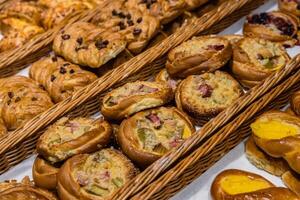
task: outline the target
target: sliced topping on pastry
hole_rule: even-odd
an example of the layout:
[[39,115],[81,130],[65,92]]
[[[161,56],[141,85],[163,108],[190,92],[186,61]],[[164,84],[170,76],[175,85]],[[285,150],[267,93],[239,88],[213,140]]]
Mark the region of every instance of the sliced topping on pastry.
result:
[[201,94],[202,97],[204,98],[211,97],[213,90],[213,89],[210,85],[206,84],[200,84],[198,89]]

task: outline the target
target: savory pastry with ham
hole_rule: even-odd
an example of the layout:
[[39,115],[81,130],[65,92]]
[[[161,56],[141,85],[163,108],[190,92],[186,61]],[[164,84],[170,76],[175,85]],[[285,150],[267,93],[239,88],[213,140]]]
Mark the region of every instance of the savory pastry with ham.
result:
[[58,176],[58,193],[61,200],[81,200],[99,199],[103,200],[108,199],[120,188],[135,176],[136,176],[139,171],[121,152],[113,149],[104,149],[91,154],[83,154],[77,155],[66,161],[60,170]]
[[300,17],[300,1],[298,0],[278,0],[278,5],[280,10],[287,13],[288,14],[292,14],[296,16]]
[[171,88],[172,88],[173,92],[175,92],[177,87],[181,81],[182,80],[178,79],[170,77],[170,76],[166,69],[161,70],[156,76],[155,79],[156,82],[160,82],[163,83],[167,85]]
[[113,90],[105,95],[102,102],[101,111],[104,117],[111,119],[120,120],[142,110],[157,107],[163,105],[167,103],[172,99],[173,93],[171,88],[166,85],[157,82],[135,81],[137,82],[128,83],[120,87]]
[[45,111],[53,105],[52,101],[47,92],[41,89],[35,81],[26,77],[20,76],[11,76],[13,77],[4,78],[0,79],[0,113],[5,124],[8,130],[14,130],[19,127],[23,125],[28,121],[40,113]]
[[300,91],[295,92],[293,95],[292,95],[290,103],[292,111],[298,116],[300,116]]
[[172,76],[181,77],[183,78],[189,75],[200,74],[207,72],[212,72],[218,69],[226,64],[230,59],[232,54],[232,50],[230,42],[226,39],[218,36],[203,36],[201,37],[195,37],[188,41],[184,42],[170,51],[168,55],[166,66],[168,73]]
[[54,102],[59,102],[72,95],[74,92],[91,83],[98,78],[97,76],[91,72],[82,69],[77,65],[67,62],[61,58],[54,55],[42,58],[31,65],[29,74],[31,78],[35,80],[45,88],[52,98]]
[[110,139],[112,130],[111,126],[107,122],[102,119],[96,119],[86,118],[80,117],[72,119],[64,117],[49,127],[45,132],[39,139],[37,143],[37,152],[45,158],[52,163],[60,162],[74,155],[84,153],[90,153],[105,147],[108,143]]
[[118,131],[117,139],[124,153],[132,160],[144,167],[149,165],[171,150],[177,147],[185,140],[193,134],[195,130],[193,125],[185,114],[175,108],[159,107],[161,108],[152,109],[140,112],[125,120],[121,123],[119,133]]
[[243,86],[248,87],[252,87],[256,85],[262,81],[273,73],[279,70],[285,66],[289,62],[290,58],[285,49],[281,45],[277,43],[271,42],[267,40],[256,38],[245,37],[237,42],[234,46],[233,51],[233,60],[231,68],[233,73]]

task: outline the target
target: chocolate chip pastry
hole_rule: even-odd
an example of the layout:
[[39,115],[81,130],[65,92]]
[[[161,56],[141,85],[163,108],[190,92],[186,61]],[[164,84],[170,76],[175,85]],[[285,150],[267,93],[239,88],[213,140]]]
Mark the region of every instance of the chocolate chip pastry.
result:
[[290,13],[295,15],[299,17],[300,17],[300,1],[298,0],[278,0],[278,5],[280,10],[289,14]]
[[45,57],[34,63],[31,65],[29,74],[31,78],[35,80],[45,88],[50,95],[54,102],[59,102],[66,98],[70,96],[76,91],[85,86],[93,82],[97,77],[96,75],[91,72],[81,69],[79,66],[66,61],[61,58],[54,55],[48,56],[50,57]]

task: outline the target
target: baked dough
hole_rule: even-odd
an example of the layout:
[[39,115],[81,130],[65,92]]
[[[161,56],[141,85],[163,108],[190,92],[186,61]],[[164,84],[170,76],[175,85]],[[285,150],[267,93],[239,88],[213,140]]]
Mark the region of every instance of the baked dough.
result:
[[233,54],[232,71],[236,78],[246,87],[252,87],[256,85],[262,81],[273,73],[279,70],[287,64],[290,58],[286,51],[280,44],[271,42],[263,39],[246,37],[238,41],[234,46],[233,50]]
[[50,97],[45,91],[40,88],[36,82],[26,77],[20,76],[13,76],[6,78],[0,79],[0,112],[6,126],[8,130],[13,130],[21,126],[26,122],[35,116],[51,107],[53,104]]
[[160,108],[153,109],[140,112],[125,120],[121,123],[117,138],[118,141],[124,153],[131,159],[140,165],[144,167],[149,165],[158,159],[172,149],[178,147],[182,142],[193,134],[195,130],[193,125],[189,120],[187,116],[175,108],[160,107]]
[[159,83],[153,82],[139,81],[135,81],[137,82],[128,83],[120,87],[113,90],[105,95],[102,102],[101,111],[104,117],[111,119],[120,120],[142,110],[157,107],[165,104],[169,102],[172,98],[172,89],[166,85]]
[[298,116],[300,116],[300,91],[295,92],[293,95],[292,95],[290,103],[291,105],[292,111],[294,111],[294,113]]
[[288,14],[293,14],[299,17],[300,17],[300,2],[297,0],[278,0],[278,5],[280,10],[287,13]]
[[97,76],[91,72],[82,69],[77,65],[67,62],[61,58],[54,55],[50,55],[52,56],[42,58],[36,62],[31,65],[29,73],[31,78],[35,80],[45,88],[52,98],[54,102],[59,102],[72,95],[74,92],[91,83],[98,78]]
[[228,40],[218,36],[202,36],[200,37],[195,37],[183,43],[171,50],[168,54],[167,60],[166,67],[170,75],[184,78],[189,75],[200,74],[207,72],[212,72],[218,69],[226,64],[229,60],[231,58],[232,52],[231,44]]
[[300,197],[300,178],[299,174],[297,174],[291,171],[289,171],[285,172],[282,176],[282,180],[287,187]]
[[58,193],[61,200],[79,199],[81,200],[100,199],[98,200],[110,199],[111,195],[135,176],[139,172],[128,159],[118,151],[113,149],[103,149],[103,150],[90,154],[85,154],[77,155],[66,161],[59,172],[58,177]]
[[37,152],[49,161],[53,163],[65,160],[70,157],[77,154],[84,153],[89,153],[100,149],[107,145],[110,139],[112,130],[111,126],[105,121],[101,119],[95,119],[79,117],[77,118],[71,119],[64,117],[58,121],[48,128],[45,132],[39,139],[37,143]]
[[5,135],[7,134],[7,130],[1,117],[0,118],[0,138]]
[[210,1],[208,0],[185,0],[186,4],[186,9],[188,10],[192,10],[197,8]]
[[181,81],[181,79],[171,78],[166,69],[164,69],[162,70],[155,76],[155,80],[156,82],[160,82],[167,85],[171,88],[172,88],[173,92],[175,92],[177,87]]

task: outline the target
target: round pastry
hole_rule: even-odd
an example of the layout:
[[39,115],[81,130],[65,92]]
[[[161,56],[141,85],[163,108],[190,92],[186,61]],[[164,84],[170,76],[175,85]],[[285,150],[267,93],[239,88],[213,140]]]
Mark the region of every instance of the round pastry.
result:
[[207,73],[200,75],[193,75],[188,77],[180,83],[177,89],[175,96],[176,104],[179,109],[185,111],[193,117],[197,119],[205,118],[209,118],[215,116],[229,106],[240,97],[243,93],[239,84],[239,83],[228,74],[220,71],[217,71],[213,73]]
[[0,118],[0,138],[5,135],[7,134],[7,130],[1,117]]
[[251,124],[252,134],[255,142],[264,152],[273,157],[278,158],[282,158],[286,160],[291,168],[298,173],[300,173],[300,119],[297,117],[284,112],[278,111],[269,111],[260,116]]
[[40,88],[36,82],[26,77],[20,76],[13,76],[6,78],[0,79],[0,110],[2,118],[8,130],[13,130],[21,126],[26,122],[35,116],[51,107],[53,104],[50,97],[45,91]]
[[180,79],[171,78],[166,69],[161,70],[156,76],[155,79],[156,82],[163,82],[161,83],[168,85],[171,89],[172,87],[173,92],[175,92],[177,87],[181,81]]
[[247,21],[244,25],[244,29],[243,31],[245,36],[256,37],[262,38],[268,40],[275,42],[278,42],[288,47],[294,46],[297,41],[297,37],[298,27],[298,19],[295,17],[281,12],[275,11],[276,12],[263,13],[251,15],[247,17]]
[[37,143],[37,152],[49,161],[53,163],[57,162],[62,161],[74,155],[82,153],[89,153],[97,150],[102,148],[107,145],[110,139],[112,130],[111,126],[105,121],[101,119],[96,119],[78,117],[78,118],[71,119],[64,117],[58,121],[48,128],[45,132],[39,139]]
[[300,116],[300,91],[298,91],[296,92],[292,95],[290,103],[291,105],[292,110],[293,110],[296,115]]
[[91,83],[98,78],[97,76],[91,72],[82,69],[77,65],[65,61],[61,58],[55,56],[45,57],[36,62],[31,65],[29,73],[31,78],[35,80],[43,86],[50,95],[54,102],[59,102],[68,97],[71,96],[74,92]]
[[183,77],[187,77],[188,75],[201,74],[205,72],[212,72],[218,69],[223,66],[228,62],[231,57],[232,53],[232,49],[229,41],[228,40],[218,36],[203,36],[201,37],[195,37],[181,44],[170,51],[168,55],[166,66],[168,73],[172,76]]
[[57,185],[57,174],[59,170],[60,169],[56,167],[40,157],[37,157],[34,162],[32,170],[33,179],[36,186],[47,189],[51,190],[55,190]]
[[299,17],[300,17],[300,1],[298,0],[278,0],[278,5],[280,10],[287,13],[288,14],[293,14]]
[[119,151],[111,149],[103,149],[103,150],[90,154],[85,154],[77,155],[66,161],[60,170],[58,176],[58,193],[61,200],[80,199],[80,200],[103,199],[110,199],[111,195],[135,176],[139,172],[130,161],[123,155]]
[[172,89],[166,85],[159,83],[153,82],[139,81],[135,81],[137,82],[128,83],[118,88],[113,90],[104,96],[101,108],[101,113],[106,117],[110,119],[120,120],[142,110],[157,107],[165,104],[169,102],[172,98]]
[[259,83],[271,74],[279,70],[287,64],[290,58],[286,51],[280,44],[271,42],[263,39],[246,37],[240,40],[234,45],[233,52],[232,72],[242,84],[246,87],[252,87]]
[[149,165],[158,159],[172,149],[180,145],[182,142],[193,134],[195,130],[193,124],[189,120],[187,116],[175,108],[159,107],[161,108],[152,109],[140,112],[122,122],[118,134],[118,141],[124,153],[132,160],[144,167]]
[[0,200],[51,200],[57,200],[57,199],[53,194],[46,190],[35,187],[28,177],[26,177],[21,181],[23,182],[19,183],[15,181],[8,181],[0,183]]
[[268,200],[298,200],[299,198],[292,192],[286,188],[276,187],[270,182],[266,179],[259,175],[241,170],[231,169],[230,170],[226,170],[217,175],[212,184],[211,189],[211,193],[213,200],[251,200],[258,199],[263,200],[261,199]]

